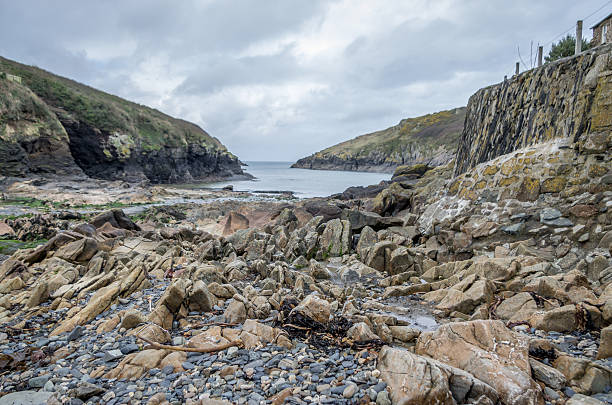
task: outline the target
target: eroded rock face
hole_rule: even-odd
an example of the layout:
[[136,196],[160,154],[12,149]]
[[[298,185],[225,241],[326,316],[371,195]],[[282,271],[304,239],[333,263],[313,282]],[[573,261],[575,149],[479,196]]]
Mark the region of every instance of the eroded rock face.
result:
[[421,404],[468,404],[472,403],[487,404],[498,404],[499,396],[495,389],[466,372],[433,359],[417,355],[403,349],[386,346],[380,350],[378,368],[381,373],[381,378],[390,386],[391,398],[394,404],[414,405]]
[[320,238],[319,242],[321,254],[325,258],[332,256],[341,256],[350,252],[351,248],[351,236],[352,236],[350,223],[346,220],[334,219],[327,223],[325,228]]
[[539,387],[531,377],[531,369],[529,364],[528,345],[527,339],[512,332],[501,321],[472,321],[442,325],[437,331],[422,333],[417,341],[416,353],[420,355],[426,355],[449,365],[462,369],[495,389],[504,403],[516,405],[543,403],[542,395]]

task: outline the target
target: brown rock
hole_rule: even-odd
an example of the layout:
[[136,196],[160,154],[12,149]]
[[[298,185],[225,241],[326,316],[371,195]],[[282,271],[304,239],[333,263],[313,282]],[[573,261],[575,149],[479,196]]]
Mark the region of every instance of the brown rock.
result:
[[536,313],[531,317],[530,324],[537,329],[540,329],[546,331],[569,332],[574,331],[577,327],[577,315],[576,317],[577,310],[575,305],[566,305],[559,308],[556,308],[543,313]]
[[197,280],[194,284],[190,293],[189,300],[189,305],[191,310],[203,312],[207,312],[211,311],[215,304],[216,306],[217,301],[216,297],[210,293],[206,285],[202,280]]
[[412,405],[429,404],[444,404],[485,403],[494,404],[498,403],[498,394],[495,389],[466,372],[433,359],[416,355],[406,350],[384,346],[380,352],[378,362],[378,369],[381,373],[381,379],[389,385],[392,402],[396,404]]
[[506,299],[498,305],[495,311],[497,316],[501,319],[513,322],[520,321],[527,321],[538,309],[537,304],[530,294],[526,292],[523,292]]
[[571,214],[577,217],[584,218],[592,217],[593,216],[597,215],[598,211],[597,207],[592,205],[582,204],[578,204],[573,206],[569,209],[569,210]]
[[612,357],[612,325],[601,330],[600,339],[600,344],[597,355],[597,359],[603,359],[607,358]]
[[125,313],[121,321],[121,328],[125,328],[127,330],[131,329],[137,326],[142,323],[146,322],[146,317],[139,311],[135,309],[128,309]]
[[249,228],[249,220],[243,215],[237,212],[233,211],[229,213],[229,214],[224,227],[223,232],[224,236],[230,235],[238,230],[247,229]]
[[172,366],[175,373],[184,371],[182,364],[187,358],[186,352],[180,352],[174,351],[176,352],[172,352],[163,358],[157,367],[161,369],[167,366]]
[[97,252],[99,248],[96,239],[85,237],[81,239],[62,246],[55,254],[55,256],[71,262],[85,262],[92,258]]
[[244,322],[243,326],[243,330],[257,336],[262,342],[266,343],[270,342],[274,342],[278,334],[277,330],[267,325],[260,323],[253,319],[249,319]]
[[347,332],[347,337],[351,338],[354,342],[363,342],[380,339],[377,335],[373,333],[366,323],[362,322],[358,322],[351,327]]
[[296,312],[314,320],[315,321],[326,325],[329,321],[331,310],[329,302],[313,294],[310,294],[300,302],[300,304],[291,311],[292,313]]
[[234,324],[239,324],[245,321],[247,317],[247,313],[245,305],[240,301],[233,299],[229,304],[227,308],[224,313],[224,317],[226,322]]
[[573,357],[568,355],[563,354],[554,359],[553,366],[565,376],[569,385],[578,393],[589,395],[605,392],[610,388],[612,382],[611,379],[612,375],[610,370],[584,358]]
[[526,338],[512,332],[500,321],[478,321],[451,323],[440,326],[437,331],[422,333],[417,341],[415,350],[417,354],[429,356],[470,373],[475,377],[488,384],[498,392],[503,403],[511,405],[534,404],[539,404],[543,403],[541,392],[537,384],[532,380],[528,352],[528,342]]
[[3,221],[0,221],[0,236],[11,236],[15,234],[14,230],[8,225]]
[[154,323],[150,323],[145,325],[134,330],[132,334],[136,336],[141,336],[149,340],[157,343],[164,344],[171,340],[171,335],[164,329],[158,325]]

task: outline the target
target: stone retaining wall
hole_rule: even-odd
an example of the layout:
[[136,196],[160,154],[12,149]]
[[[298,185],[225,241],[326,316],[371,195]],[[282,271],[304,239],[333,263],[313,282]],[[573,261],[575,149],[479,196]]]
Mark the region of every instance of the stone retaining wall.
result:
[[459,175],[481,163],[531,145],[556,139],[565,139],[570,143],[579,141],[584,134],[609,134],[612,130],[612,45],[608,44],[586,51],[576,57],[566,58],[523,73],[499,84],[481,89],[470,98],[464,128],[457,152],[454,174]]

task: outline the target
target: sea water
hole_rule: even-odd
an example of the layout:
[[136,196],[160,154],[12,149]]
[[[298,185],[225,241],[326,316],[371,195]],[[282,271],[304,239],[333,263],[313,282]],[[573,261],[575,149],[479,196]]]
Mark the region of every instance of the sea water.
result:
[[347,188],[353,186],[364,186],[376,184],[383,180],[390,180],[391,174],[387,173],[374,173],[347,171],[310,170],[306,169],[290,168],[292,162],[246,162],[247,166],[242,169],[257,178],[253,180],[231,180],[207,184],[204,186],[217,188],[232,185],[236,191],[260,192],[265,191],[291,191],[298,198],[322,197],[342,192]]

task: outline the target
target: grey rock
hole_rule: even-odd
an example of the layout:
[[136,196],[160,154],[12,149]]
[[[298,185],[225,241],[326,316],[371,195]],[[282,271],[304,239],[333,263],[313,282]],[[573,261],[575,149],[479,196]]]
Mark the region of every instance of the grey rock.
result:
[[25,391],[20,391],[9,394],[0,398],[0,405],[37,405],[46,404],[48,399],[53,395],[49,392]]
[[50,376],[49,374],[32,378],[28,381],[28,383],[29,387],[34,388],[41,388],[50,380],[51,376],[51,375]]

